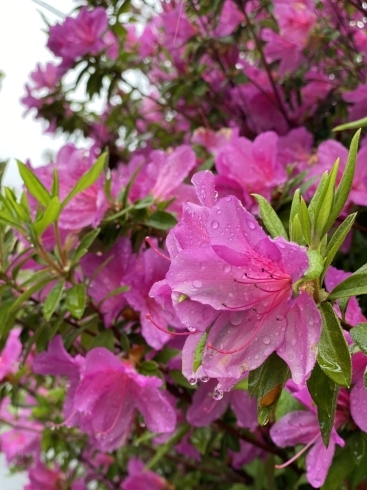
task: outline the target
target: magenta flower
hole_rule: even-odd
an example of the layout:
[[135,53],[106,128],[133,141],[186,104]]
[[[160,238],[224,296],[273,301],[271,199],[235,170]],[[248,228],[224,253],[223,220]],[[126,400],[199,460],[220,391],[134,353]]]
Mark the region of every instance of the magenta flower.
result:
[[[340,427],[346,420],[345,414],[343,410],[337,410],[328,448],[325,447],[321,434],[315,406],[306,388],[305,387],[293,394],[308,410],[299,410],[288,413],[272,426],[270,430],[270,434],[275,444],[281,447],[293,446],[299,444],[305,444],[303,449],[286,463],[277,467],[282,468],[291,463],[312,446],[306,457],[306,475],[309,482],[314,488],[320,488],[323,484],[325,480],[333,458],[336,444],[344,447],[344,440],[337,434],[336,429]],[[343,398],[343,391],[340,396]]]
[[[100,312],[103,314],[106,327],[110,327],[112,323],[116,320],[123,309],[127,304],[127,300],[126,293],[120,293],[110,297],[106,297],[113,291],[123,286],[130,285],[136,272],[136,256],[132,253],[130,240],[122,236],[107,253],[101,254],[88,254],[81,260],[81,267],[86,278],[93,278],[90,283],[88,293],[94,301]],[[96,273],[97,269],[100,272]]]
[[313,3],[307,0],[303,1],[281,0],[276,0],[274,3],[274,14],[279,26],[281,36],[287,41],[294,44],[302,49],[307,45],[308,38],[312,29],[316,21],[316,16],[312,9]]
[[19,339],[19,337],[21,330],[20,328],[14,328],[10,333],[3,349],[0,354],[0,381],[4,379],[7,375],[17,370],[17,364],[19,360],[20,355],[22,351],[22,345]]
[[235,4],[232,0],[225,0],[218,20],[217,25],[213,31],[213,36],[218,37],[224,37],[228,36],[233,33],[233,32],[238,25],[245,20],[244,14],[240,12]]
[[59,376],[66,376],[70,384],[68,390],[64,403],[63,412],[66,420],[68,424],[78,423],[79,417],[74,408],[74,398],[84,367],[85,361],[83,357],[79,355],[73,358],[64,348],[62,337],[58,335],[49,342],[48,350],[37,355],[33,361],[33,370],[36,374]]
[[131,458],[128,463],[128,476],[123,482],[121,486],[122,490],[163,490],[167,489],[167,482],[161,477],[152,471],[148,470],[145,470],[145,464],[140,460],[135,458]]
[[295,298],[292,294],[293,284],[302,277],[308,267],[308,258],[305,250],[297,244],[287,242],[282,238],[272,239],[262,230],[253,216],[244,209],[238,199],[228,196],[216,203],[213,177],[208,171],[195,175],[198,197],[204,205],[200,206],[188,203],[184,206],[182,220],[168,235],[167,246],[172,262],[166,277],[167,284],[171,289],[172,302],[180,321],[196,334],[189,337],[184,347],[183,358],[184,373],[190,377],[197,377],[192,370],[193,351],[205,331],[208,335],[201,368],[206,376],[233,380],[233,385],[245,372],[257,368],[274,351],[285,360],[290,368],[295,382],[300,383],[307,379],[315,363],[321,327],[320,315],[312,297],[304,290]]
[[247,391],[234,389],[229,393],[225,393],[221,399],[217,401],[213,398],[212,394],[217,383],[214,379],[201,384],[195,392],[191,404],[186,414],[187,420],[192,426],[199,427],[204,427],[209,425],[223,415],[230,405],[237,418],[237,426],[254,429],[258,426],[257,417],[257,404],[256,399],[250,400],[249,395]]
[[49,469],[40,461],[38,461],[35,466],[31,467],[28,472],[29,483],[24,487],[24,490],[57,490],[63,487],[66,483],[65,475],[57,468],[53,469]]
[[63,24],[57,24],[50,27],[47,47],[56,55],[68,60],[74,60],[79,57],[89,54],[97,55],[105,46],[103,35],[107,31],[108,21],[105,9],[99,7],[89,12],[85,6],[79,12],[77,18],[67,17]]
[[357,426],[363,431],[367,433],[367,391],[364,382],[364,376],[367,366],[367,357],[362,352],[358,352],[352,356],[353,376],[353,386],[350,392],[350,411],[353,419]]
[[348,92],[343,93],[343,100],[351,104],[348,110],[349,116],[349,120],[352,121],[360,119],[366,117],[367,109],[367,84],[363,84],[358,86],[355,90]]
[[141,413],[149,430],[156,433],[171,432],[175,429],[176,415],[175,411],[165,396],[164,392],[158,389],[162,386],[162,380],[152,376],[148,377],[138,374],[129,362],[123,361],[104,348],[95,348],[86,355],[85,371],[77,389],[74,400],[74,409],[81,414],[81,427],[86,431],[96,440],[96,445],[102,450],[111,451],[121,446],[126,440],[130,432],[135,415],[135,408]]
[[52,63],[48,62],[43,69],[40,64],[37,64],[36,69],[32,72],[30,76],[35,84],[34,88],[38,89],[47,88],[53,90],[58,80],[59,80],[58,75],[58,67]]
[[297,173],[298,172],[305,170],[312,157],[313,137],[311,133],[307,131],[303,126],[292,130],[286,135],[278,138],[277,151],[277,160],[285,167],[289,165],[295,165]]
[[301,64],[304,58],[301,50],[297,44],[290,42],[270,29],[264,29],[262,32],[262,39],[267,42],[264,52],[268,62],[280,61],[278,69],[279,75],[281,77],[289,73],[293,73]]

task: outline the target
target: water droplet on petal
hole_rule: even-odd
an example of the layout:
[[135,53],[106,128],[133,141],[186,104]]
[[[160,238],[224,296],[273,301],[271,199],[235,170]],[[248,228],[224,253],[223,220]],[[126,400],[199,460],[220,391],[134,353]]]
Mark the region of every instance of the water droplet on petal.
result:
[[189,327],[186,328],[191,332],[195,332],[198,330],[194,327],[189,326]]
[[194,280],[192,284],[194,286],[192,287],[198,288],[202,287],[202,281],[198,280]]
[[221,400],[222,399],[224,395],[223,391],[216,388],[215,388],[212,394],[213,399],[217,400]]
[[230,318],[230,323],[235,326],[240,324],[242,321],[244,312],[231,312],[230,315],[229,320]]
[[216,229],[220,226],[219,225],[218,221],[214,220],[213,222],[212,220],[211,227],[214,229]]
[[203,376],[200,378],[201,382],[205,383],[209,381],[210,378],[207,376]]
[[216,214],[219,215],[223,212],[222,211],[221,209],[217,209]]
[[256,226],[253,221],[249,220],[248,219],[247,223],[250,229],[254,230]]
[[225,273],[229,273],[231,270],[231,266],[229,265],[224,265],[223,269]]
[[263,342],[263,343],[267,345],[270,344],[271,340],[270,337],[266,336],[265,337],[264,336],[262,340]]
[[197,379],[195,378],[190,378],[189,381],[190,385],[195,385],[197,383]]

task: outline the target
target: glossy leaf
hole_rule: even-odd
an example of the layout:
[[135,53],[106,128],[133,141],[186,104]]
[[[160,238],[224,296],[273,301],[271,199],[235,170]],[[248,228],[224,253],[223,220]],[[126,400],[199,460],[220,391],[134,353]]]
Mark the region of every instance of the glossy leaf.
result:
[[59,282],[51,289],[46,298],[43,307],[43,313],[46,320],[49,321],[51,318],[54,312],[57,308],[61,299],[64,287],[64,282]]
[[367,355],[367,323],[360,323],[350,330],[350,334],[352,338],[355,343],[363,353]]
[[257,194],[251,194],[255,198],[258,203],[262,220],[266,228],[269,232],[272,237],[275,238],[281,236],[287,240],[288,240],[288,236],[283,224],[269,202],[262,196]]
[[86,293],[85,288],[83,284],[77,284],[67,290],[66,297],[66,306],[69,311],[74,318],[79,319],[83,316],[86,304]]
[[350,387],[352,371],[350,354],[339,320],[334,311],[330,303],[323,303],[320,307],[322,318],[322,331],[320,340],[318,346],[318,362],[321,368],[330,379],[341,386]]
[[367,294],[367,272],[356,272],[350,276],[340,283],[333,289],[329,295],[329,299],[333,300],[341,298],[347,298],[363,294]]
[[167,212],[163,211],[156,211],[151,215],[145,223],[148,226],[161,230],[168,230],[175,226],[177,222],[176,218],[171,214]]

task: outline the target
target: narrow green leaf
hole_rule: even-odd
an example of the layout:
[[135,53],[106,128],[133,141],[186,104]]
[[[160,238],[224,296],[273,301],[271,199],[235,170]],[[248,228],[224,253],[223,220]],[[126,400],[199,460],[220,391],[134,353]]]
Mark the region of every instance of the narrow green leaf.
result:
[[103,302],[110,298],[125,292],[130,290],[130,286],[126,285],[124,285],[110,292],[98,302],[97,307],[99,308]]
[[326,225],[332,209],[334,200],[335,188],[339,165],[339,157],[334,164],[325,185],[326,189],[321,202],[320,200],[320,205],[316,211],[315,218],[315,236],[321,239],[327,230]]
[[301,196],[300,202],[299,213],[299,217],[302,230],[305,240],[308,245],[311,243],[311,220],[308,211],[307,206],[303,198]]
[[156,211],[151,215],[145,223],[147,226],[161,230],[168,230],[174,227],[177,223],[176,218],[170,213],[163,211]]
[[124,210],[127,206],[128,198],[130,190],[139,173],[141,169],[142,165],[139,165],[134,172],[131,177],[123,192],[121,202],[122,200],[122,206]]
[[290,213],[289,227],[290,226],[291,228],[292,222],[296,214],[299,214],[300,202],[300,189],[297,189],[294,194],[292,201]]
[[358,295],[367,294],[367,272],[362,272],[360,273],[356,272],[350,276],[340,283],[333,289],[329,295],[330,300],[334,300],[340,298],[347,298]]
[[339,125],[334,128],[333,129],[334,133],[336,131],[340,131],[348,129],[357,129],[362,128],[367,126],[367,117],[365,117],[358,120],[346,123]]
[[161,445],[156,451],[152,459],[146,464],[146,469],[152,469],[164,456],[173,446],[179,442],[182,438],[191,428],[189,424],[184,424],[178,428],[174,435],[170,437],[168,441]]
[[61,299],[64,287],[64,282],[59,282],[51,289],[47,296],[43,306],[43,313],[46,320],[49,321],[51,318],[54,312],[58,306]]
[[51,275],[49,278],[41,280],[41,281],[35,284],[19,296],[10,309],[9,312],[16,312],[19,307],[26,301],[36,292],[45,287],[48,283],[54,279]]
[[61,204],[63,209],[70,201],[74,197],[88,188],[95,183],[100,176],[105,166],[107,155],[106,153],[103,153],[97,160],[93,166],[82,176],[74,187]]
[[322,274],[324,265],[323,259],[321,255],[318,251],[314,250],[307,250],[307,254],[309,262],[309,266],[304,275],[304,279],[305,278],[309,280],[315,279],[317,278]]
[[321,279],[325,276],[327,270],[335,256],[340,247],[343,243],[347,235],[351,229],[355,220],[357,213],[355,213],[348,216],[337,229],[331,238],[327,247],[326,253],[326,257],[324,263],[324,270],[323,275]]
[[352,186],[355,170],[357,153],[358,151],[358,146],[361,130],[357,131],[352,140],[349,151],[347,162],[340,182],[337,188],[335,195],[334,203],[328,220],[326,224],[325,229],[329,229],[331,227],[342,210],[347,200]]
[[205,332],[202,336],[197,345],[194,352],[193,368],[193,372],[194,374],[197,370],[202,364],[202,358],[208,335],[209,334]]
[[56,167],[53,170],[53,180],[51,192],[51,196],[54,197],[59,197],[59,178],[58,173]]
[[258,194],[251,194],[255,198],[258,203],[260,211],[261,217],[266,228],[269,232],[272,237],[275,238],[281,236],[287,240],[288,240],[288,236],[283,224],[269,202],[262,196]]
[[90,348],[103,347],[111,351],[112,352],[114,352],[115,342],[113,331],[109,329],[110,330],[105,330],[99,333],[93,340],[91,344]]
[[316,218],[317,216],[323,200],[324,194],[326,193],[327,189],[327,183],[329,175],[327,171],[321,176],[321,177],[320,181],[314,194],[310,202],[308,207],[310,214],[312,213],[315,217]]
[[96,228],[85,235],[81,240],[76,250],[73,261],[74,263],[78,263],[83,256],[87,253],[90,247],[98,235],[101,229],[100,228]]
[[67,290],[66,297],[66,306],[69,311],[73,317],[77,319],[81,319],[83,315],[85,309],[86,303],[86,293],[84,284],[77,284]]
[[5,194],[4,199],[6,199],[12,208],[16,215],[18,215],[21,220],[26,222],[29,218],[29,214],[28,210],[25,210],[16,200],[16,198],[14,194],[11,189],[10,189],[6,187],[4,189]]
[[47,228],[51,224],[56,222],[59,216],[61,209],[61,205],[58,197],[53,197],[50,201],[46,208],[42,217],[38,221],[33,224],[33,229],[37,236],[40,236]]
[[318,346],[318,362],[321,368],[329,378],[339,385],[350,388],[352,371],[350,354],[347,343],[338,319],[330,303],[323,303],[320,307],[322,318],[322,331],[320,340]]
[[303,234],[298,214],[296,214],[293,219],[291,227],[291,241],[293,241],[301,245],[305,243]]
[[17,161],[19,171],[25,185],[28,190],[33,196],[36,200],[46,207],[50,201],[51,197],[47,190],[41,182],[35,175],[26,165],[19,161]]
[[367,355],[367,323],[360,323],[350,330],[350,334],[352,338],[355,343],[363,353]]

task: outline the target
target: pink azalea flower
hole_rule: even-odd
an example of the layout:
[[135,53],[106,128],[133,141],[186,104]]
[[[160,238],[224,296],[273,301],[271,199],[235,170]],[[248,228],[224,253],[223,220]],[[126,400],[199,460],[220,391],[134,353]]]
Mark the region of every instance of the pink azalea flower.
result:
[[161,477],[152,471],[150,470],[145,470],[145,466],[143,462],[136,458],[131,458],[128,463],[128,476],[123,482],[121,486],[122,490],[163,490],[167,489],[167,482]]
[[248,392],[244,390],[233,390],[229,393],[225,393],[222,399],[217,401],[213,398],[212,394],[217,383],[214,379],[201,384],[195,392],[190,406],[186,414],[187,420],[192,426],[199,427],[204,427],[209,425],[223,415],[230,405],[237,418],[237,426],[244,427],[253,430],[258,426],[257,417],[257,404],[256,399],[250,400]]
[[367,366],[367,357],[362,352],[358,352],[352,356],[353,376],[353,386],[350,392],[350,411],[353,419],[356,424],[362,431],[367,433],[367,392],[364,381],[364,376]]
[[35,84],[34,88],[38,89],[47,88],[51,90],[54,89],[57,82],[59,80],[58,75],[58,67],[52,63],[47,63],[43,69],[39,63],[38,63],[34,72],[32,72],[30,76]]
[[285,167],[289,165],[295,165],[298,172],[303,171],[311,158],[313,145],[313,137],[311,133],[307,131],[303,126],[292,130],[287,134],[278,138],[277,151],[277,160]]
[[281,77],[289,73],[293,73],[301,64],[304,58],[301,50],[298,45],[288,41],[270,29],[264,29],[262,32],[262,39],[267,42],[264,52],[268,62],[280,61],[278,69],[279,76]]
[[226,147],[229,142],[238,140],[239,134],[239,128],[223,128],[217,131],[214,131],[210,129],[203,128],[199,128],[194,131],[192,139],[192,144],[199,144],[205,147],[207,151],[211,153],[215,156],[223,149]]
[[274,3],[274,14],[279,26],[281,36],[287,41],[296,45],[300,48],[306,47],[310,32],[313,28],[316,21],[316,17],[311,7],[312,3],[307,1],[277,0]]
[[218,20],[217,25],[213,31],[212,35],[216,37],[224,37],[228,36],[233,33],[233,32],[238,25],[245,20],[244,14],[240,12],[235,4],[232,0],[225,0]]
[[158,389],[162,386],[162,380],[152,376],[139,375],[129,362],[123,361],[104,348],[95,348],[86,355],[85,371],[77,389],[74,400],[74,408],[81,414],[82,427],[96,439],[97,446],[102,450],[111,451],[121,446],[126,440],[130,432],[136,409],[142,414],[149,430],[157,433],[170,432],[174,430],[176,422],[176,415],[174,409],[166,398],[164,392]]
[[285,464],[276,467],[283,468],[295,460],[312,446],[306,457],[306,476],[310,484],[315,488],[320,488],[323,484],[325,480],[333,458],[336,444],[344,447],[344,440],[338,435],[336,431],[346,420],[345,414],[343,410],[337,410],[328,448],[325,447],[321,434],[315,406],[306,388],[304,388],[292,394],[305,406],[307,410],[299,410],[288,413],[272,426],[270,430],[270,435],[276,445],[282,447],[293,446],[299,444],[305,444],[304,448],[295,456]]
[[[185,44],[190,38],[196,34],[196,29],[189,21],[184,9],[183,4],[178,4],[170,11],[166,11],[160,15],[163,29],[164,39],[163,43],[167,50],[171,50],[179,47]],[[172,7],[170,4],[165,4],[167,10]]]
[[[257,447],[250,443],[246,442],[242,440],[239,440],[240,447],[240,451],[236,452],[229,449],[229,454],[231,458],[231,465],[236,469],[240,470],[243,466],[248,464],[255,459],[261,457],[266,457],[267,453],[262,449]],[[258,434],[257,437],[261,439],[261,434]]]
[[283,166],[278,162],[276,157],[278,140],[278,136],[273,132],[265,132],[259,136],[252,142],[246,138],[241,137],[232,140],[220,150],[215,159],[216,167],[219,175],[237,182],[245,192],[244,198],[245,202],[249,201],[248,195],[252,193],[257,193],[262,195],[270,201],[272,192],[277,186],[284,184],[287,178],[286,172]]
[[49,469],[39,460],[36,465],[30,468],[28,472],[29,483],[24,488],[24,490],[58,490],[66,483],[65,479],[65,475],[57,468],[53,469]]
[[77,18],[67,17],[63,24],[57,24],[50,27],[47,47],[57,56],[67,59],[75,60],[77,58],[88,54],[96,55],[105,47],[105,43],[102,37],[106,30],[108,25],[108,21],[105,9],[99,7],[91,11],[84,7],[78,12]]
[[16,328],[11,330],[4,347],[0,354],[0,381],[4,379],[7,375],[17,370],[17,364],[19,360],[20,355],[22,351],[22,345],[19,339],[21,328]]
[[78,415],[74,408],[74,401],[75,393],[79,383],[84,367],[85,362],[83,357],[79,355],[73,358],[64,348],[62,337],[58,334],[49,342],[48,350],[35,356],[33,363],[33,370],[36,374],[59,376],[66,376],[70,383],[64,403],[63,411],[65,419],[71,424],[79,420]]
[[[60,199],[63,200],[69,193],[76,184],[82,175],[88,171],[94,163],[96,159],[92,154],[81,149],[77,149],[73,144],[68,144],[61,148],[57,155],[55,164],[50,164],[32,169],[47,189],[51,190],[54,169],[56,169],[59,175]],[[97,227],[109,206],[105,194],[103,186],[104,182],[103,174],[96,182],[84,191],[77,195],[69,202],[61,213],[59,219],[59,227],[63,230],[79,230],[85,227],[90,226]],[[30,195],[30,204],[35,210],[38,202]]]
[[[132,253],[131,246],[131,241],[125,237],[121,237],[107,253],[101,254],[88,254],[81,260],[81,267],[86,278],[93,278],[90,283],[88,293],[94,301],[99,310],[103,314],[105,325],[108,328],[116,320],[123,309],[127,304],[127,300],[126,293],[120,293],[106,299],[107,295],[119,288],[123,286],[130,285],[136,272],[136,256]],[[97,269],[99,271],[96,275]]]
[[308,267],[308,258],[305,250],[294,243],[287,242],[282,238],[272,239],[262,230],[253,216],[244,209],[238,200],[231,195],[216,202],[212,173],[206,172],[195,175],[198,197],[202,203],[212,205],[212,208],[187,203],[184,207],[182,220],[168,235],[167,246],[172,262],[166,277],[167,283],[171,289],[173,305],[179,318],[194,334],[189,337],[184,347],[183,356],[184,374],[188,373],[188,366],[191,362],[190,378],[197,375],[192,370],[192,358],[195,347],[202,337],[204,330],[208,333],[201,368],[206,376],[231,380],[232,386],[245,372],[260,366],[273,351],[277,352],[290,367],[294,381],[300,383],[307,379],[316,361],[316,346],[320,336],[321,326],[320,314],[313,300],[305,291],[301,291],[298,297],[292,297],[292,286],[304,273]]
[[351,104],[348,110],[349,116],[349,120],[352,121],[360,119],[366,117],[367,111],[367,84],[363,84],[358,86],[355,90],[348,92],[343,93],[343,100]]

